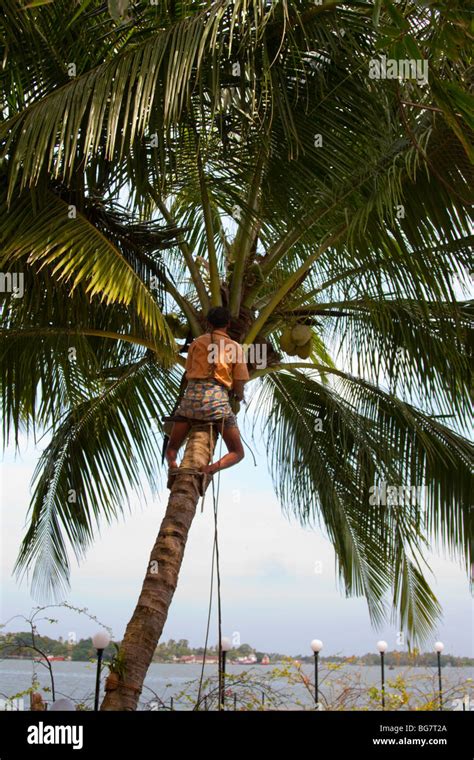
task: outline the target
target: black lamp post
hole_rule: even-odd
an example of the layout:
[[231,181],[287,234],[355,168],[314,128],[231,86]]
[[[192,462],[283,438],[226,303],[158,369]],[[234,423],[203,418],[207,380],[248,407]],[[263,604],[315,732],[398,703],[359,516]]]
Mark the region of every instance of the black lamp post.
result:
[[315,709],[318,710],[319,708],[319,695],[318,672],[318,665],[319,653],[323,646],[323,642],[318,639],[314,639],[311,643],[311,648],[314,654],[315,670]]
[[377,648],[380,654],[381,658],[381,674],[382,708],[384,711],[385,707],[385,688],[384,665],[384,655],[388,647],[388,643],[382,640],[377,643]]
[[97,651],[97,661],[96,682],[94,706],[94,710],[98,711],[99,696],[100,688],[100,677],[102,657],[104,649],[110,644],[110,637],[108,633],[104,631],[100,631],[93,636],[92,641],[94,647]]
[[438,676],[439,694],[439,709],[443,711],[442,688],[441,662],[441,654],[444,649],[444,645],[441,641],[437,641],[434,646],[434,648],[437,653]]
[[232,644],[229,638],[223,637],[221,641],[221,663],[220,684],[219,705],[219,709],[224,709],[225,697],[225,677],[226,657],[226,653],[232,648]]

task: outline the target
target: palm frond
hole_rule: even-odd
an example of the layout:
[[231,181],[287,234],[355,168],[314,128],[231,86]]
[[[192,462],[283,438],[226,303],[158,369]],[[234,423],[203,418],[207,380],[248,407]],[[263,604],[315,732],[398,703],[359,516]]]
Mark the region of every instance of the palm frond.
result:
[[16,262],[44,265],[50,265],[51,276],[59,282],[70,284],[72,292],[82,282],[90,299],[97,295],[104,303],[128,306],[134,309],[142,322],[145,330],[163,360],[172,361],[175,350],[174,339],[148,283],[144,283],[117,247],[83,216],[61,199],[50,192],[46,196],[44,204],[35,212],[32,195],[26,191],[3,217],[0,226],[0,238],[3,244],[1,263],[10,267]]
[[73,550],[77,559],[81,559],[93,540],[101,521],[112,522],[122,513],[128,502],[130,487],[143,494],[143,476],[154,490],[158,487],[158,475],[161,468],[159,449],[152,433],[153,427],[162,430],[161,418],[173,403],[179,384],[180,371],[164,371],[145,357],[123,372],[118,378],[105,384],[99,395],[84,400],[69,411],[40,458],[35,474],[36,484],[30,507],[30,520],[15,566],[18,575],[33,568],[32,589],[35,595],[42,598],[60,595],[68,585],[70,572],[69,551]]
[[321,302],[280,312],[281,322],[317,321],[319,331],[328,346],[335,347],[334,352],[340,365],[375,383],[386,382],[393,393],[401,393],[424,406],[428,400],[432,409],[452,415],[465,427],[471,404],[470,394],[472,384],[470,337],[472,326],[472,304],[459,302],[444,303],[418,299],[374,298],[367,295],[361,298]]
[[[420,568],[425,548],[433,541],[461,557],[468,568],[470,562],[469,495],[472,484],[470,465],[474,451],[471,444],[435,420],[370,384],[328,368],[328,375],[337,374],[340,389],[319,383],[302,371],[270,373],[264,376],[259,408],[266,419],[263,428],[267,442],[270,465],[277,492],[284,509],[292,512],[304,524],[322,523],[335,548],[341,581],[347,593],[366,596],[372,621],[378,625],[384,619],[390,587],[400,620],[412,640],[426,638],[440,613],[440,606],[432,592],[426,593],[427,581]],[[376,496],[383,491],[384,484],[411,498],[385,503]]]

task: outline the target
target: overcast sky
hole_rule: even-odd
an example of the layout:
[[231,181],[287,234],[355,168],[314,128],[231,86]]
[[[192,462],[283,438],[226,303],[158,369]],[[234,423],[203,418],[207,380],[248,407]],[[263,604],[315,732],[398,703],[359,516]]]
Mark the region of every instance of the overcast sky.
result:
[[[372,629],[364,599],[346,599],[338,587],[332,546],[317,529],[302,528],[295,520],[284,516],[274,494],[261,446],[256,468],[249,453],[239,465],[221,474],[219,529],[223,626],[223,634],[252,645],[258,650],[293,655],[310,653],[310,639],[321,638],[324,644],[324,654],[360,654],[375,650],[375,642],[382,637],[391,649],[404,649],[396,642],[397,628],[388,623],[377,630]],[[137,601],[150,552],[164,515],[168,493],[165,489],[156,500],[149,498],[145,504],[132,499],[132,512],[112,526],[103,525],[94,545],[80,567],[72,557],[71,589],[65,600],[84,609],[112,628],[114,638],[120,640]],[[202,515],[200,503],[192,525],[177,588],[161,640],[185,638],[195,647],[204,644],[209,599],[213,530],[212,500],[209,490]],[[39,451],[29,450],[16,457],[8,450],[2,469],[1,604],[0,623],[17,614],[27,615],[38,602],[31,597],[26,577],[20,585],[11,573],[24,532],[31,477]],[[452,562],[433,555],[431,562],[434,573],[433,587],[443,607],[445,618],[433,638],[444,641],[446,653],[473,656],[473,605],[465,572]],[[99,626],[84,616],[60,609],[47,614],[60,619],[58,625],[40,624],[40,633],[67,638],[72,631],[78,639],[93,634]],[[25,621],[15,620],[8,623],[5,630],[25,630]],[[210,645],[218,639],[215,613],[211,622]]]

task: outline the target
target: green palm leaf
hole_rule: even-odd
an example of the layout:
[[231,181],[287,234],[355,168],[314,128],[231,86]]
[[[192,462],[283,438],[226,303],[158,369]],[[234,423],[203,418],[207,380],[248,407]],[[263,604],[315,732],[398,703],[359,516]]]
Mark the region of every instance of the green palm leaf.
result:
[[[465,429],[469,401],[472,305],[465,300],[472,244],[472,105],[469,92],[471,31],[463,2],[440,6],[390,3],[236,2],[135,3],[110,15],[106,3],[86,0],[72,11],[65,0],[18,10],[14,0],[5,0],[0,32],[5,49],[0,79],[7,98],[0,117],[3,271],[25,274],[25,296],[4,295],[0,333],[1,387],[5,437],[25,429],[52,436],[38,467],[30,523],[16,568],[34,568],[35,591],[52,591],[68,583],[70,546],[82,557],[101,514],[110,521],[122,510],[129,484],[139,487],[140,469],[153,486],[157,451],[147,423],[153,411],[173,408],[179,364],[184,364],[164,317],[177,310],[190,329],[185,343],[202,331],[209,303],[231,303],[235,338],[268,347],[270,367],[252,370],[260,389],[271,467],[282,506],[308,525],[319,519],[335,548],[343,590],[366,596],[372,621],[381,623],[390,607],[413,640],[422,639],[437,622],[440,607],[429,585],[423,555],[432,542],[469,564],[469,465],[473,447],[457,432]],[[428,63],[428,82],[369,78],[369,64],[378,54]],[[427,499],[398,510],[370,502],[371,489],[383,482],[421,484]],[[311,352],[308,362],[286,362],[277,349],[282,329],[297,322],[312,325]],[[67,502],[71,487],[79,502]]]
[[132,306],[141,320],[144,328],[162,358],[169,361],[173,359],[175,346],[173,337],[148,284],[143,282],[118,249],[83,216],[51,192],[47,194],[44,204],[35,214],[31,194],[25,193],[3,218],[0,224],[0,237],[3,241],[2,264],[12,267],[15,262],[26,262],[30,265],[50,265],[51,275],[58,281],[70,284],[73,292],[78,285],[84,283],[86,292],[90,298],[97,296],[107,304]]
[[[278,494],[285,509],[293,512],[304,524],[323,523],[336,552],[341,579],[347,594],[366,595],[372,619],[378,624],[384,619],[390,587],[399,617],[413,639],[426,637],[436,621],[440,608],[420,568],[425,550],[430,541],[438,541],[448,553],[459,552],[466,566],[470,563],[470,519],[469,494],[472,483],[470,467],[474,450],[469,443],[435,420],[370,384],[328,367],[328,375],[336,373],[339,378],[340,393],[333,387],[321,384],[300,371],[264,375],[259,407],[266,420],[263,426],[267,442],[270,465]],[[377,490],[382,482],[403,489],[402,505],[378,504]],[[407,491],[406,487],[422,488],[422,500],[418,492]]]
[[20,574],[33,568],[32,587],[34,595],[43,598],[62,593],[69,582],[70,566],[68,551],[72,548],[77,558],[81,558],[95,536],[97,526],[104,520],[109,523],[117,518],[128,502],[130,487],[143,494],[143,476],[156,491],[161,466],[158,447],[152,435],[153,421],[157,431],[161,431],[161,417],[174,401],[179,385],[179,373],[164,371],[146,357],[126,370],[115,380],[105,385],[99,395],[85,400],[73,407],[56,430],[41,457],[35,474],[36,484],[30,508],[30,521],[14,568]]

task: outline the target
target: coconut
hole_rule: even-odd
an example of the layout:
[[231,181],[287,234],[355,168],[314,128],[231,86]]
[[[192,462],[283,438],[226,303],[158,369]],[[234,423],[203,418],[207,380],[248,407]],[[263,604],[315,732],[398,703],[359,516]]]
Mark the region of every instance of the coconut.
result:
[[306,325],[296,325],[291,332],[291,338],[294,343],[298,346],[302,346],[306,344],[310,340],[312,336],[312,332],[310,327]]
[[179,316],[174,313],[169,313],[165,318],[174,336],[179,339],[183,339],[186,338],[189,329],[187,324],[181,322]]
[[291,329],[286,329],[282,334],[279,341],[281,349],[287,353],[287,354],[294,355],[297,347],[292,338],[292,333]]
[[311,353],[312,345],[312,340],[309,340],[307,343],[302,346],[297,347],[296,353],[300,358],[305,359],[309,357]]
[[257,262],[253,262],[249,268],[249,272],[257,282],[263,282],[264,278],[264,276],[260,266]]

